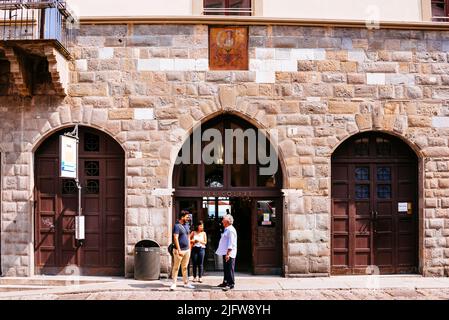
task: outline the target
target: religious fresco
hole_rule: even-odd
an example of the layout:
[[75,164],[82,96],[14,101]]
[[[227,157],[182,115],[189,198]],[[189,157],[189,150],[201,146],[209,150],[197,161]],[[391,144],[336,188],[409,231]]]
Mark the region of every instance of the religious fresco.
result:
[[248,70],[248,27],[210,27],[209,34],[209,48],[210,70]]

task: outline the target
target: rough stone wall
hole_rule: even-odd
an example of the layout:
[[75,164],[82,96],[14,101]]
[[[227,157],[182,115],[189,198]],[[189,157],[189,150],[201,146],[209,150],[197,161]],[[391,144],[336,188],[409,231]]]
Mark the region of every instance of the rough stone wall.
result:
[[9,82],[9,62],[6,60],[2,59],[2,54],[0,51],[0,95],[6,95],[8,94]]
[[[332,151],[345,139],[361,131],[379,130],[399,136],[417,152],[425,172],[421,172],[420,217],[420,264],[423,275],[449,275],[449,107],[449,65],[448,61],[449,33],[440,31],[381,30],[280,26],[250,26],[250,67],[248,71],[208,71],[208,26],[201,25],[83,25],[75,49],[68,95],[64,100],[49,96],[36,96],[32,99],[19,100],[11,97],[0,97],[0,150],[3,154],[2,173],[1,243],[3,272],[9,275],[29,275],[33,266],[32,221],[33,152],[45,137],[59,128],[77,123],[96,127],[110,134],[121,144],[126,153],[126,206],[125,210],[126,274],[133,273],[132,248],[142,238],[152,238],[161,243],[165,255],[171,228],[173,157],[195,124],[225,112],[232,112],[261,128],[275,128],[279,130],[280,156],[284,171],[285,210],[284,215],[284,268],[287,274],[328,274],[330,270],[330,168]],[[164,255],[162,271],[166,273],[170,260]]]

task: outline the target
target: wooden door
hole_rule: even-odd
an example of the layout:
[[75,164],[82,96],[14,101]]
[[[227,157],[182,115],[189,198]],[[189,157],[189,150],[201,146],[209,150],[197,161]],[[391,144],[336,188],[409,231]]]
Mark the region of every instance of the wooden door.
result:
[[365,274],[373,271],[372,265],[382,273],[389,274],[400,273],[413,273],[417,271],[418,258],[417,245],[417,217],[418,213],[417,202],[417,160],[412,151],[400,140],[385,135],[363,134],[348,141],[334,153],[332,164],[332,274]]
[[282,208],[280,199],[253,199],[254,211],[252,225],[253,262],[253,274],[281,274],[282,252]]
[[80,146],[79,150],[80,180],[82,187],[82,206],[85,219],[85,241],[81,243],[75,240],[75,217],[77,213],[77,188],[73,179],[59,179],[59,135],[65,131],[59,132],[48,138],[36,152],[35,165],[35,255],[36,274],[65,274],[67,266],[77,266],[81,274],[88,275],[124,275],[124,155],[122,150],[115,141],[99,131],[84,128],[80,128]]

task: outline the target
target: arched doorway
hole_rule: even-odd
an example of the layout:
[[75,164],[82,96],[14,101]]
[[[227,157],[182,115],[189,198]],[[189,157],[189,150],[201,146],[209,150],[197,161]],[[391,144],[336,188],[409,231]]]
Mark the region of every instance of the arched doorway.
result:
[[370,132],[356,135],[343,143],[332,155],[332,274],[364,274],[378,271],[382,274],[418,273],[418,159],[412,149],[400,139],[384,133]]
[[[194,151],[191,143],[191,164],[182,163],[175,166],[173,176],[173,185],[175,189],[175,203],[173,217],[173,222],[180,210],[188,210],[192,213],[193,225],[200,220],[204,221],[206,231],[208,235],[208,243],[205,261],[206,271],[215,271],[221,269],[221,261],[214,254],[219,242],[221,227],[221,217],[227,213],[231,213],[235,220],[234,225],[238,233],[238,249],[236,270],[242,272],[250,272],[256,274],[282,274],[282,174],[277,154],[275,158],[277,169],[273,174],[261,174],[260,168],[264,167],[259,161],[253,162],[249,161],[251,152],[257,153],[260,148],[265,148],[265,154],[269,154],[271,144],[264,135],[265,145],[260,145],[261,137],[257,136],[257,150],[248,148],[250,139],[245,139],[244,163],[237,164],[236,157],[236,143],[233,147],[231,163],[225,160],[225,155],[231,148],[230,144],[224,139],[226,130],[232,129],[245,131],[252,128],[257,133],[256,128],[242,119],[229,115],[224,115],[213,119],[201,126],[201,138],[207,130],[213,128],[218,130],[223,138],[218,154],[213,153],[215,158],[212,164],[206,164],[201,156],[200,163],[192,164]],[[201,154],[212,141],[201,143]],[[191,142],[194,133],[186,143]],[[182,149],[177,156],[182,157]]]
[[82,189],[82,206],[85,219],[85,241],[81,244],[75,238],[75,217],[77,213],[77,188],[74,180],[59,178],[59,136],[74,129],[70,128],[59,131],[47,138],[37,150],[35,155],[35,274],[65,274],[70,273],[65,269],[70,266],[71,271],[75,266],[82,275],[124,275],[124,153],[119,144],[106,134],[92,128],[80,127],[79,132],[80,139],[79,150],[79,172]]

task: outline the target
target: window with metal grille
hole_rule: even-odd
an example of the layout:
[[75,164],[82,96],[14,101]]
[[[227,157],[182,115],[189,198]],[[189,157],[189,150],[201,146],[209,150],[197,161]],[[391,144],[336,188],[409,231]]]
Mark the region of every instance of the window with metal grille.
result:
[[89,133],[85,133],[84,138],[84,150],[88,152],[99,152],[100,150],[100,137],[97,135]]
[[252,16],[252,11],[251,0],[204,0],[204,15],[231,15],[248,16]]
[[432,0],[432,19],[433,21],[444,22],[449,22],[449,0]]

